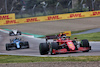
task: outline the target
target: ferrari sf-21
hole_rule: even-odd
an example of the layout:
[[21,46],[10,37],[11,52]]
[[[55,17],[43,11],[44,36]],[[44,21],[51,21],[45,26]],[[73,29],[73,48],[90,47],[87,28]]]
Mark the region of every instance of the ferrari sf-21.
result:
[[[91,46],[89,45],[89,41],[86,39],[81,40],[79,44],[78,40],[77,42],[77,38],[74,38],[74,40],[71,40],[69,36],[66,35],[70,33],[63,33],[65,34],[61,33],[63,34],[60,33],[59,35],[55,36],[46,36],[46,42],[44,43],[40,43],[39,48],[40,54],[43,55],[50,53],[51,55],[55,54],[64,53],[79,52],[81,51],[84,52],[89,52],[90,49],[91,51]],[[50,39],[54,39],[53,40],[52,42],[47,41]]]

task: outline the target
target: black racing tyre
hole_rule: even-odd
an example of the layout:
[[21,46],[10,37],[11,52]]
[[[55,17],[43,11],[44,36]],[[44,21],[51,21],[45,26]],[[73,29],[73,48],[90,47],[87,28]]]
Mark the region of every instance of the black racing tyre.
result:
[[9,32],[9,36],[12,36],[13,33],[14,36],[14,32],[12,31],[11,31]]
[[53,42],[52,42],[50,46],[50,51],[51,55],[53,55],[52,51],[53,49],[58,50],[59,45],[57,44],[59,43]]
[[21,35],[21,31],[17,31],[17,35]]
[[11,34],[14,32],[9,32],[9,36],[13,36]]
[[51,42],[51,45],[52,49],[58,50],[58,45],[59,47],[58,43],[54,42]]
[[11,33],[9,33],[9,36],[11,36]]
[[9,51],[10,50],[9,47],[10,44],[6,44],[6,50]]
[[[81,40],[80,47],[90,47],[89,42],[87,39],[83,39],[85,40]],[[87,51],[82,51],[84,52],[88,52],[90,50],[85,50]]]
[[26,48],[29,48],[29,43],[27,41],[23,44],[25,44]]
[[40,53],[41,55],[48,54],[49,49],[49,45],[46,43],[40,43],[39,48]]
[[89,47],[89,41],[86,39],[82,40],[81,39],[80,47]]

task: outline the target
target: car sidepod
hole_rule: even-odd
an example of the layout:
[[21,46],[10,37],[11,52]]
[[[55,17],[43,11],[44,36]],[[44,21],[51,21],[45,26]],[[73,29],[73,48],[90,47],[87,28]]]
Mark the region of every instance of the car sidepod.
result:
[[72,51],[75,50],[75,46],[73,42],[71,41],[67,41],[67,45],[70,51],[71,49]]

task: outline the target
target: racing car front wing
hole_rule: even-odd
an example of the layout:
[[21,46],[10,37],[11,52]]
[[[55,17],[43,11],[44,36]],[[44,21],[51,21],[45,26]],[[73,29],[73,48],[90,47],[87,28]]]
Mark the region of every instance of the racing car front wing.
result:
[[62,53],[66,53],[77,52],[83,51],[84,53],[86,51],[87,53],[90,49],[91,51],[91,46],[89,47],[79,47],[78,50],[71,50],[69,51],[65,48],[56,50],[54,49],[52,50],[52,54]]

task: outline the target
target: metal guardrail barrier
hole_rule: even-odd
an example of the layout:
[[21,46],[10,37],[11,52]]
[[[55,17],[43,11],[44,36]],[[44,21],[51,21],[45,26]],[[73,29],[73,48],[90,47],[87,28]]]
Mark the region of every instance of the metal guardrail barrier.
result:
[[[99,10],[100,8],[100,0],[63,0],[55,1],[51,2],[54,4],[50,4],[48,1],[50,0],[46,1],[41,2],[41,1],[38,3],[33,4],[31,7],[32,8],[26,8],[30,5],[29,4],[28,5],[24,4],[28,2],[25,0],[3,0],[4,4],[0,7],[1,8],[0,10],[0,14],[4,13],[8,14],[6,13],[14,13],[16,14],[16,18],[21,18],[30,17],[45,16],[50,15],[61,14],[68,13],[83,12],[90,11]],[[20,1],[24,2],[25,3],[20,3]],[[62,4],[63,1],[64,1],[66,2]],[[33,2],[29,3],[31,4]],[[10,4],[9,3],[9,2],[10,1]],[[76,3],[73,3],[74,2]],[[4,6],[6,7],[3,7]]]

